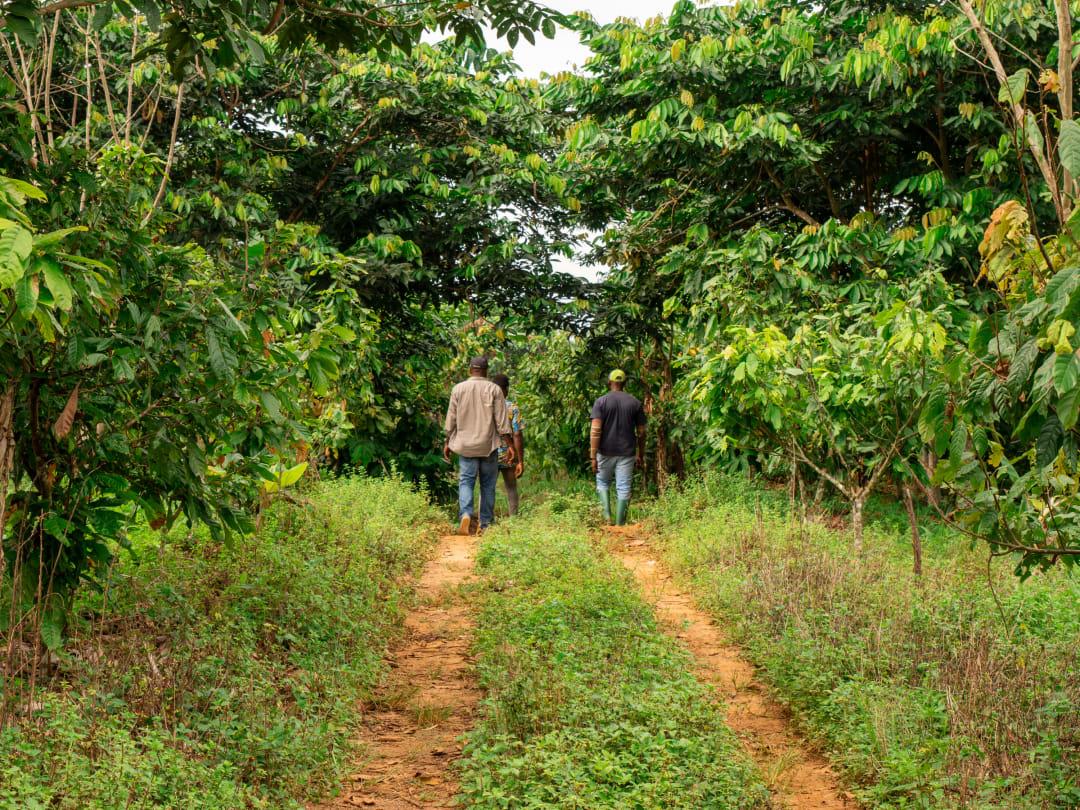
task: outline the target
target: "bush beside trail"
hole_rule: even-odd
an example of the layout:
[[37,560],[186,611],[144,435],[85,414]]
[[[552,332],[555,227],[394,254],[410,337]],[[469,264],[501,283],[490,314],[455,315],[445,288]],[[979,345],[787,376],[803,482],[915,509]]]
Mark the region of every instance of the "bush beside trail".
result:
[[781,698],[789,703],[805,729],[843,766],[866,806],[876,808],[1063,808],[1080,806],[1080,693],[1075,674],[1080,668],[1080,583],[1061,571],[1037,575],[1022,583],[1001,562],[987,573],[986,550],[928,520],[924,576],[913,580],[904,517],[884,511],[871,526],[863,555],[853,556],[850,536],[817,522],[791,521],[784,496],[740,479],[715,476],[692,481],[679,491],[670,490],[651,509],[657,540],[675,570],[691,582],[697,598],[731,627]]
[[347,763],[350,733],[360,699],[380,678],[386,644],[394,635],[410,595],[402,579],[418,568],[430,543],[433,514],[425,495],[396,480],[356,478],[321,483],[301,506],[278,502],[265,516],[261,531],[226,548],[199,534],[173,537],[159,552],[157,535],[135,537],[135,556],[118,558],[103,592],[83,591],[74,614],[70,640],[60,656],[58,679],[35,699],[33,720],[0,732],[0,808],[115,808],[196,807],[206,810],[248,807],[285,808],[334,788]]

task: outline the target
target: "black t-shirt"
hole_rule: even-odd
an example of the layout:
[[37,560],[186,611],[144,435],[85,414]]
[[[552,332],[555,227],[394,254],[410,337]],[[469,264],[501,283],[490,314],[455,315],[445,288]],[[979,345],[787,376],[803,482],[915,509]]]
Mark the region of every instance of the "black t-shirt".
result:
[[622,391],[612,391],[597,399],[592,408],[591,419],[602,419],[602,430],[599,451],[604,456],[636,456],[636,429],[646,423],[646,417],[641,402],[631,395]]

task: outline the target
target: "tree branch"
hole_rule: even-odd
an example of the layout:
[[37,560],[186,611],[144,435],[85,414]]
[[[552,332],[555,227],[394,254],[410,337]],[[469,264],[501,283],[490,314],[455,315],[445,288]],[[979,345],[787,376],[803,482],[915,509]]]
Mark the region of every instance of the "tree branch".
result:
[[[1073,32],[1069,0],[1056,0],[1055,4],[1058,28],[1058,97],[1060,108],[1061,120],[1071,120],[1073,116],[1073,75],[1072,48]],[[1073,199],[1076,195],[1076,179],[1072,177],[1068,170],[1062,167],[1063,179],[1063,188],[1066,198],[1063,202],[1065,217],[1069,215]]]
[[768,164],[763,164],[764,169],[779,192],[783,203],[780,207],[788,211],[796,216],[807,224],[816,227],[820,227],[820,223],[810,214],[795,203],[790,194]]
[[[1017,128],[1023,131],[1027,145],[1031,152],[1050,191],[1059,221],[1063,224],[1067,218],[1058,179],[1039,140],[1039,135],[1025,126],[1026,115],[1020,99],[1010,99],[1009,108],[1012,113]],[[993,43],[990,33],[975,11],[970,0],[956,0],[975,32],[991,64],[1000,86],[1008,88],[1008,76],[1000,55]],[[1069,53],[1071,57],[1071,43]]]
[[170,140],[164,172],[160,185],[150,210],[145,215],[143,221],[144,226],[148,223],[151,217],[160,204],[165,194],[174,158],[180,120],[181,118],[184,85],[182,82],[178,85],[174,118],[171,131]]

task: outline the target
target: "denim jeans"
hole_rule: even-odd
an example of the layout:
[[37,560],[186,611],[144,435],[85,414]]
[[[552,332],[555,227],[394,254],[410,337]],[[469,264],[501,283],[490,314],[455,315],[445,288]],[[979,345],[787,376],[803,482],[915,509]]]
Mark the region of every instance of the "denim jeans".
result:
[[596,477],[597,491],[602,499],[608,499],[611,481],[614,476],[617,499],[629,500],[631,495],[632,481],[635,465],[635,456],[608,456],[598,453],[597,458],[598,471]]
[[474,458],[459,457],[459,520],[466,515],[475,516],[474,497],[475,486],[478,478],[480,485],[480,506],[479,523],[481,528],[487,528],[494,520],[494,512],[497,482],[499,471],[497,453],[493,452],[490,456]]

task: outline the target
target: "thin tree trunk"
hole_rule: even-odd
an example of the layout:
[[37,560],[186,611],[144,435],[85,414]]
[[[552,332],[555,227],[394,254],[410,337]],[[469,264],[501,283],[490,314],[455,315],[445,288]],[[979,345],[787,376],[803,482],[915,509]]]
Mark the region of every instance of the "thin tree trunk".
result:
[[15,384],[10,381],[0,401],[0,587],[1,589],[6,569],[6,557],[4,553],[4,538],[7,515],[7,502],[14,462],[15,439],[13,426],[14,412]]
[[905,481],[902,485],[902,495],[911,531],[913,559],[913,572],[916,577],[922,577],[922,549],[921,536],[910,484]]
[[864,521],[864,507],[868,492],[861,490],[851,501],[851,519],[853,538],[854,551],[858,554],[862,553],[863,545]]
[[[928,478],[932,481],[934,476],[937,464],[937,456],[930,448],[924,448],[920,455],[920,463],[924,470]],[[925,487],[925,491],[928,503],[935,508],[940,508],[941,504],[941,491],[939,487],[932,484]]]
[[[1067,216],[1060,183],[1048,158],[1042,134],[1027,127],[1023,99],[1010,99],[1009,109],[1012,113],[1016,129],[1023,137],[1048,187],[1060,225],[1064,224]],[[958,4],[972,26],[991,65],[1000,86],[1008,87],[1008,74],[1000,55],[992,40],[991,34],[979,16],[970,0],[957,0]]]
[[797,500],[799,489],[798,462],[794,446],[792,446],[790,457],[790,463],[788,487],[789,503],[790,514],[792,517],[796,514],[797,506]]
[[175,104],[174,119],[172,125],[169,145],[163,175],[157,192],[150,209],[146,213],[142,222],[144,226],[148,223],[165,196],[175,155],[175,150],[181,117],[184,91],[184,85],[182,81],[178,86]]
[[[1058,68],[1059,88],[1058,95],[1061,119],[1068,120],[1073,118],[1073,64],[1072,60],[1073,34],[1072,21],[1069,0],[1056,0],[1055,4],[1059,37],[1058,52]],[[1076,179],[1062,166],[1064,199],[1063,204],[1066,217],[1071,213],[1076,192]]]

